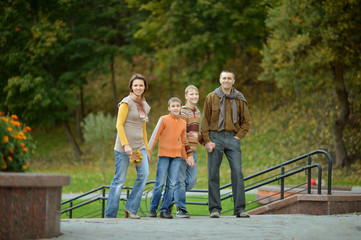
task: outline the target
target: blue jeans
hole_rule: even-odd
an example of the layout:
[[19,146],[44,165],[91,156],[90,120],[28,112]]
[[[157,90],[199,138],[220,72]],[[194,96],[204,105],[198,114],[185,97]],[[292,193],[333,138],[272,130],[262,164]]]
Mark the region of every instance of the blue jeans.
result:
[[157,211],[159,204],[161,198],[164,185],[166,181],[165,189],[160,209],[160,213],[169,211],[169,206],[172,200],[175,187],[178,176],[179,169],[180,165],[182,159],[178,157],[177,158],[165,157],[159,157],[157,167],[156,178],[152,198],[150,205],[150,210]]
[[[116,218],[119,207],[119,202],[121,197],[122,187],[126,180],[126,176],[128,168],[129,162],[129,156],[124,152],[114,151],[115,157],[115,174],[110,187],[105,215],[106,218]],[[125,208],[135,214],[137,213],[142,197],[143,191],[149,176],[149,166],[147,157],[147,153],[146,149],[140,149],[143,157],[141,166],[135,166],[137,171],[137,178],[135,182],[132,190],[128,198],[126,203]]]
[[210,140],[216,144],[215,148],[210,154],[208,151],[208,187],[209,209],[210,213],[217,211],[217,212],[221,212],[222,208],[221,206],[220,189],[220,167],[223,157],[223,153],[225,153],[229,163],[231,171],[231,176],[232,188],[234,204],[234,214],[237,214],[241,212],[245,211],[245,194],[244,179],[242,171],[242,156],[240,144],[240,140],[233,138],[237,134],[234,132],[225,132],[210,131]]
[[[183,210],[186,210],[186,192],[191,189],[196,185],[197,177],[197,165],[193,167],[188,166],[188,165],[185,160],[181,160],[180,168],[177,181],[176,186],[174,193],[174,201],[177,207]],[[193,157],[196,164],[197,162],[196,152],[193,152]]]

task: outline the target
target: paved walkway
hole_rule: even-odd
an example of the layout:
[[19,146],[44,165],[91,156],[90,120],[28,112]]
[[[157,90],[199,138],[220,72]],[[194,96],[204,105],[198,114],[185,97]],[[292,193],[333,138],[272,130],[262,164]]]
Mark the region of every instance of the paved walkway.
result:
[[225,216],[218,219],[212,219],[208,217],[192,217],[188,219],[175,218],[170,220],[157,218],[150,218],[146,217],[139,220],[125,219],[79,219],[61,220],[61,236],[51,239],[62,240],[100,240],[125,239],[129,240],[166,239],[181,239],[192,240],[215,239],[219,240],[234,239],[266,239],[270,240],[275,239],[334,239],[357,240],[361,239],[361,215],[357,214],[348,214],[344,215],[324,216],[294,215],[255,215],[248,219],[239,219],[235,217]]

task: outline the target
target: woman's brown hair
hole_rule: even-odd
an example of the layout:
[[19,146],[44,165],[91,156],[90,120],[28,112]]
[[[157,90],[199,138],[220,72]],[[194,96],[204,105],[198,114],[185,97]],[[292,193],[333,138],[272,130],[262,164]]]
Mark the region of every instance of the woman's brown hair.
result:
[[138,73],[134,74],[131,78],[129,82],[129,88],[132,92],[132,87],[133,81],[138,79],[139,80],[143,80],[145,87],[144,91],[142,95],[144,95],[145,91],[146,93],[147,87],[147,82],[146,78],[142,75]]

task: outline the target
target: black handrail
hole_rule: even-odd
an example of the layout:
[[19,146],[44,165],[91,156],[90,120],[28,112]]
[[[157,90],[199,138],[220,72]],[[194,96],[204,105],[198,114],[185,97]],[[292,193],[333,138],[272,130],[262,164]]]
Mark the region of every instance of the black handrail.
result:
[[[303,171],[307,170],[308,179],[307,183],[307,191],[310,195],[311,191],[311,185],[310,181],[311,175],[311,169],[317,167],[318,169],[318,186],[317,193],[321,195],[322,168],[319,163],[311,164],[311,156],[317,154],[323,154],[327,157],[328,163],[328,189],[327,194],[331,196],[332,176],[332,159],[329,153],[323,150],[316,150],[311,152],[292,159],[267,169],[251,175],[244,178],[245,181],[251,180],[251,179],[267,173],[277,169],[281,168],[281,173],[268,180],[264,180],[257,184],[254,184],[250,187],[246,187],[245,190],[246,192],[271,183],[281,180],[281,199],[285,198],[284,197],[284,179],[288,177]],[[111,187],[108,185],[104,185],[88,192],[80,195],[76,197],[63,202],[62,201],[62,205],[70,202],[70,208],[61,211],[61,213],[70,212],[70,218],[72,218],[72,210],[83,206],[98,200],[102,200],[102,217],[104,217],[105,204],[105,200],[107,200],[107,197],[105,197],[105,189]],[[75,206],[73,206],[73,201],[98,191],[102,189],[102,197],[98,197],[82,203]],[[308,165],[304,166],[292,171],[284,172],[284,167],[290,164],[306,158],[308,159]],[[195,192],[208,193],[208,190],[204,189],[192,189],[187,192]],[[208,205],[208,202],[193,202],[187,201],[187,204],[202,205]],[[123,186],[123,189],[127,189],[127,198],[132,187],[127,186]],[[222,201],[229,198],[233,196],[233,193],[230,193],[226,196],[221,198]],[[230,183],[220,187],[220,190],[230,187],[232,184]],[[146,185],[156,182],[154,180],[146,182]],[[126,201],[128,199],[122,198],[120,200]]]
[[[319,172],[318,175],[318,181],[321,182],[322,178],[322,168],[320,164],[312,164],[287,173],[285,174],[280,175],[271,179],[255,185],[251,187],[245,189],[246,192],[260,187],[280,180],[293,175],[306,170],[317,167]],[[208,205],[208,202],[188,202],[187,200],[187,204],[202,205]],[[222,201],[229,198],[233,196],[233,193],[230,193],[226,196],[221,198]],[[321,195],[321,184],[318,184],[318,188],[317,193]],[[282,195],[284,191],[282,191],[281,190],[281,195]],[[281,188],[284,190],[284,186]],[[192,190],[188,191],[191,192],[191,191]],[[283,199],[283,197],[280,198]]]

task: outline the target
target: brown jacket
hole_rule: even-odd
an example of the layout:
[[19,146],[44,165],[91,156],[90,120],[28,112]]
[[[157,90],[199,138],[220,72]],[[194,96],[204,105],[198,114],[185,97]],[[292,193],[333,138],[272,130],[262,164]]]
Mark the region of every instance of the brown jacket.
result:
[[[233,125],[232,118],[232,112],[230,103],[230,99],[226,99],[225,121],[224,128],[225,131],[233,131],[237,133],[236,135],[241,139],[245,137],[251,126],[251,117],[247,105],[247,103],[239,99],[235,99],[236,103],[238,116],[237,122]],[[201,130],[204,141],[206,143],[210,142],[209,133],[210,130],[218,131],[218,125],[220,110],[220,98],[213,92],[208,94],[205,100],[203,112],[203,116]]]

